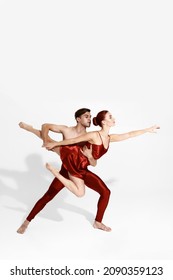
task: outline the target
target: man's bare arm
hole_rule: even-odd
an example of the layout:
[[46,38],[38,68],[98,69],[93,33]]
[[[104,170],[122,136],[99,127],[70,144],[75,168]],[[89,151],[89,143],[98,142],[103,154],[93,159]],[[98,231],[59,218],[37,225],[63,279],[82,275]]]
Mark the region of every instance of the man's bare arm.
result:
[[41,130],[42,134],[43,142],[44,144],[48,142],[48,137],[49,131],[56,132],[56,133],[60,133],[64,134],[64,132],[68,127],[64,125],[58,125],[47,123],[46,123],[42,125],[42,132]]

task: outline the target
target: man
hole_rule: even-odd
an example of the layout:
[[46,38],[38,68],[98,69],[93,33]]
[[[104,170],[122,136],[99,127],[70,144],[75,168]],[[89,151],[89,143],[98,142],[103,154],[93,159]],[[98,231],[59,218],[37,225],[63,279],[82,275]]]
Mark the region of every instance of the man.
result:
[[[84,108],[75,111],[75,118],[77,123],[75,126],[69,127],[64,125],[46,124],[42,125],[42,131],[37,130],[31,126],[21,122],[19,125],[22,128],[28,131],[33,133],[42,139],[44,144],[50,141],[54,141],[48,136],[49,130],[57,133],[61,133],[64,139],[68,139],[76,137],[82,135],[86,133],[86,128],[91,126],[91,118],[90,109]],[[93,226],[94,228],[99,229],[106,231],[111,231],[111,228],[106,226],[102,223],[103,216],[109,201],[110,191],[101,179],[95,174],[87,169],[85,173],[84,178],[85,185],[100,194],[97,207],[97,212]],[[31,221],[45,206],[48,202],[52,200],[64,187],[62,183],[56,178],[54,178],[47,192],[43,196],[35,205],[29,214],[26,219],[16,232],[23,234]],[[90,164],[94,166],[96,162],[92,156],[92,151],[84,147],[83,151],[84,155],[88,158]],[[62,164],[60,173],[65,177],[68,178],[68,172]],[[59,150],[54,149],[53,151],[59,153]]]

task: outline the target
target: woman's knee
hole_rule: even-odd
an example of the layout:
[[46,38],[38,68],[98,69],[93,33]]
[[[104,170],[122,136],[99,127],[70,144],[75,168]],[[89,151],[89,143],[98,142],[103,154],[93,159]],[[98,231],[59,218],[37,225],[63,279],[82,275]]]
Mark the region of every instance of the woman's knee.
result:
[[85,194],[85,189],[79,189],[76,194],[77,197],[83,197]]
[[76,192],[75,193],[77,197],[83,197],[85,194],[85,185],[83,181],[81,179],[81,181],[76,183]]

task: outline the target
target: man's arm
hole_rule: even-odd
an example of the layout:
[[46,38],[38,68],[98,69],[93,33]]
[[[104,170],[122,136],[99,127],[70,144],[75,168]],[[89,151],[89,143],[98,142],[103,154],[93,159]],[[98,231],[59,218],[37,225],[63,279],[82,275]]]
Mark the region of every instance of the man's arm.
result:
[[110,142],[122,141],[133,137],[139,136],[143,134],[148,132],[152,133],[156,133],[156,129],[160,129],[160,127],[156,125],[155,124],[154,126],[147,128],[139,130],[131,131],[127,133],[119,134],[111,134],[110,137]]
[[48,135],[49,131],[56,132],[56,133],[60,133],[64,134],[64,132],[67,127],[68,126],[62,125],[58,125],[47,123],[46,123],[42,125],[42,132],[41,130],[43,140],[43,144],[46,144],[48,141]]

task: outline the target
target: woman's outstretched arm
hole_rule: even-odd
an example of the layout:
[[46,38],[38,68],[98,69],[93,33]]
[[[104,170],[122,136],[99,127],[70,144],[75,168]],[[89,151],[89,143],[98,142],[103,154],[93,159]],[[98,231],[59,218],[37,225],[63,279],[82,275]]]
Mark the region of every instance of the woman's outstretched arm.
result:
[[120,134],[111,134],[110,137],[110,142],[122,141],[133,137],[139,136],[143,134],[148,132],[151,133],[156,133],[156,130],[161,128],[157,125],[153,125],[155,126],[151,126],[151,127],[139,130],[131,131],[126,133]]

